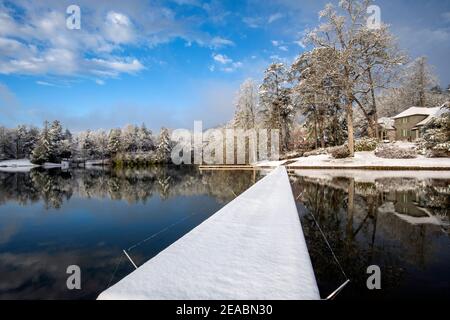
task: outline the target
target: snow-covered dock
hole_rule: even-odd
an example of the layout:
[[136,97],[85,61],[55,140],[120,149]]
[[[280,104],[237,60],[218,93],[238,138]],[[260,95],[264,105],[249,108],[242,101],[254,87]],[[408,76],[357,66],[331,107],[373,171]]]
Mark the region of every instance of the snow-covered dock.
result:
[[98,299],[210,299],[219,300],[256,299],[260,300],[271,299],[320,299],[319,292],[286,170],[284,167],[279,167],[235,199],[207,220],[116,284],[99,295]]

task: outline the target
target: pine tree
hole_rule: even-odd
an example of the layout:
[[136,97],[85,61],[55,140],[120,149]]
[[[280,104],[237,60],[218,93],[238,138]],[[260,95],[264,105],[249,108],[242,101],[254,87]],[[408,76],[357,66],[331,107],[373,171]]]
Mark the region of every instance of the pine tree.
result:
[[154,143],[151,130],[147,129],[144,123],[141,126],[138,131],[137,142],[138,151],[141,152],[146,152],[150,151],[154,149]]
[[114,129],[110,130],[108,138],[108,143],[107,147],[108,153],[112,156],[110,157],[115,157],[117,154],[121,152],[121,130],[117,128],[118,129]]
[[157,162],[162,163],[168,163],[170,162],[172,147],[170,136],[168,129],[164,128],[162,128],[159,136],[156,153],[156,158]]
[[61,125],[59,121],[55,120],[56,121],[53,121],[48,131],[48,133],[50,144],[50,161],[53,162],[59,162],[61,159],[61,155],[62,145],[61,145],[63,138],[63,130]]
[[95,144],[93,140],[92,132],[88,129],[87,131],[80,134],[80,148],[83,159],[91,159],[95,157],[97,152],[95,148]]
[[290,132],[291,131],[295,113],[291,99],[291,94],[290,89],[286,87],[288,76],[287,71],[282,63],[272,63],[265,72],[265,75],[259,91],[261,111],[263,118],[265,128],[270,129],[276,129],[280,130],[281,139],[281,143],[283,151],[287,151],[288,147]]
[[0,127],[0,160],[9,159],[13,156],[12,143],[11,137],[10,130],[4,127]]
[[31,162],[37,164],[43,164],[43,163],[51,161],[53,155],[52,150],[50,137],[49,133],[48,124],[47,120],[46,122],[45,120],[44,127],[41,133],[34,149],[32,153]]

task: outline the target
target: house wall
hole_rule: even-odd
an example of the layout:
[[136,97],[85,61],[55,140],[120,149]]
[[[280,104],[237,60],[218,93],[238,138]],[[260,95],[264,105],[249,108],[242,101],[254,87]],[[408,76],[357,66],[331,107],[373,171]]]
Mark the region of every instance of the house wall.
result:
[[416,126],[416,124],[428,117],[427,115],[412,115],[414,116],[405,117],[397,119],[395,119],[395,123],[394,125],[396,129],[396,140],[407,140],[411,141],[416,139],[416,133],[411,129]]
[[390,142],[394,142],[396,139],[396,130],[394,129],[388,129],[388,130],[380,126],[379,129],[379,139],[385,141],[383,140],[387,140]]

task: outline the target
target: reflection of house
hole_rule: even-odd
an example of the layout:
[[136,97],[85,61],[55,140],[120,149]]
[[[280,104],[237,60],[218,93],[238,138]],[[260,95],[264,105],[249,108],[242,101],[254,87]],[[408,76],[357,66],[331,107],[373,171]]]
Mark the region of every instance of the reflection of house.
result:
[[392,141],[396,140],[411,141],[423,136],[423,128],[429,121],[445,112],[444,106],[440,107],[429,108],[417,107],[412,107],[391,118],[380,118],[378,122],[379,127],[380,139]]

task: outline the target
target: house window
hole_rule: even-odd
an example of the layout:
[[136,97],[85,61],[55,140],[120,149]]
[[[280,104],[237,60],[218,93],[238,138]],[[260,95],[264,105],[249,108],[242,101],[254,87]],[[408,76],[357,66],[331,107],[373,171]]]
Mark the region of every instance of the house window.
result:
[[405,129],[403,129],[402,132],[402,137],[407,137],[408,133],[409,132]]
[[402,121],[402,123],[406,124],[407,122],[408,124],[408,118],[403,118]]

